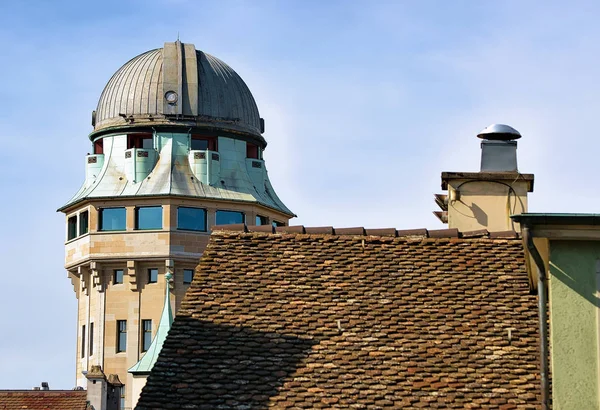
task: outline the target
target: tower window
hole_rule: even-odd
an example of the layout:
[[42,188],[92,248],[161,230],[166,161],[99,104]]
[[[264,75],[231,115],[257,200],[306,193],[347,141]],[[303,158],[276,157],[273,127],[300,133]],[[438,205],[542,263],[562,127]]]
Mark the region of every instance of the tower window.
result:
[[117,353],[126,351],[127,337],[127,320],[117,320],[117,330],[116,351]]
[[77,235],[77,216],[73,216],[68,218],[67,222],[68,228],[67,236],[68,240],[74,239]]
[[124,271],[121,269],[117,269],[119,270],[114,270],[113,281],[113,283],[114,285],[123,283],[123,279]]
[[93,142],[93,153],[96,154],[103,154],[103,139],[99,139]]
[[184,269],[183,272],[183,283],[185,284],[189,284],[192,282],[194,274],[194,270],[190,269]]
[[217,139],[214,137],[194,135],[191,138],[191,143],[190,150],[206,150],[217,151]]
[[127,136],[127,149],[135,148],[150,149],[154,148],[153,142],[153,138],[152,134],[131,134]]
[[258,215],[256,215],[255,220],[255,224],[258,225],[268,225],[268,218],[264,216]]
[[89,356],[91,356],[93,355],[94,343],[94,324],[93,322],[88,326],[90,326],[89,333]]
[[177,214],[177,228],[184,230],[199,231],[206,232],[206,211],[200,208],[178,207]]
[[148,207],[139,207],[135,209],[135,223],[136,229],[142,230],[147,229],[162,229],[162,206],[150,206]]
[[120,389],[120,409],[125,409],[125,399],[126,395],[125,384],[122,384],[121,388]]
[[142,338],[141,336],[142,344],[142,352],[146,352],[149,348],[152,340],[152,320],[148,319],[144,320],[142,320]]
[[111,231],[126,230],[126,209],[123,207],[120,208],[106,208],[100,209],[99,214],[99,225],[101,231]]
[[158,279],[158,269],[154,268],[150,268],[152,269],[148,269],[148,283],[156,283]]
[[279,227],[286,226],[285,223],[278,221],[272,221],[272,226],[275,227]]
[[235,211],[221,211],[219,209],[216,213],[216,225],[222,225],[235,224],[244,223],[244,213]]
[[259,157],[259,147],[256,145],[251,143],[247,143],[246,146],[247,150],[246,155],[247,158],[257,159],[261,159]]
[[79,214],[79,235],[83,235],[88,233],[89,215],[88,211],[84,211]]
[[84,358],[85,356],[85,350],[86,342],[85,344],[86,336],[86,326],[84,325],[82,325],[81,336],[81,358]]

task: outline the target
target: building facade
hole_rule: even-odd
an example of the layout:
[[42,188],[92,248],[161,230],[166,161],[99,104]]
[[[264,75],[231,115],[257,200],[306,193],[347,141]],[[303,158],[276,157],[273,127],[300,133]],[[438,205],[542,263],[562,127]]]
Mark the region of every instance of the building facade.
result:
[[[108,82],[92,115],[93,132],[89,135],[94,151],[85,157],[85,181],[77,193],[59,210],[66,215],[65,267],[72,282],[78,301],[77,385],[86,386],[86,375],[91,366],[100,366],[106,374],[116,374],[124,385],[122,403],[124,409],[132,406],[131,390],[132,376],[126,372],[142,358],[156,333],[168,285],[173,312],[177,309],[190,283],[213,226],[239,223],[285,226],[294,215],[278,198],[269,180],[262,154],[267,144],[263,136],[264,124],[252,95],[243,80],[223,61],[178,41],[136,56],[119,69]],[[166,273],[173,275],[169,283],[163,279]]]

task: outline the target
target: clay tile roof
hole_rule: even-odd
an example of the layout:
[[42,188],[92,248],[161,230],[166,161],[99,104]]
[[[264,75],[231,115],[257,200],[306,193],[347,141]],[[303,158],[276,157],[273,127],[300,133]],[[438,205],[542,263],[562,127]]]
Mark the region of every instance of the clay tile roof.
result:
[[214,232],[136,408],[181,409],[198,404],[198,408],[292,409],[339,408],[465,408],[473,404],[483,408],[540,408],[536,297],[529,292],[522,245],[520,239],[462,238],[448,230],[443,238],[408,235],[401,237],[315,234]]
[[49,390],[45,391],[41,390],[0,390],[0,410],[46,410],[50,409],[57,410],[87,410],[87,392],[84,390]]
[[450,229],[429,230],[424,229],[397,230],[394,228],[365,229],[364,227],[340,228],[335,228],[330,226],[324,227],[306,227],[302,225],[273,227],[270,225],[261,225],[257,226],[241,224],[231,224],[213,226],[212,231],[215,232],[225,231],[246,232],[257,232],[280,233],[292,234],[297,233],[316,234],[339,235],[354,235],[404,237],[457,238],[520,238],[519,233],[512,231],[490,232],[484,229],[473,231],[461,232],[454,228]]

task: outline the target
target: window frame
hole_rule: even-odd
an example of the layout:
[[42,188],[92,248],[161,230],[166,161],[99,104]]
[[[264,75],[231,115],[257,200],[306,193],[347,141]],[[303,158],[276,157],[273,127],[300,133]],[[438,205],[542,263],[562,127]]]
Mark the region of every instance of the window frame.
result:
[[[199,151],[203,151],[207,150],[212,151],[218,151],[218,140],[216,136],[205,135],[197,134],[192,134],[190,138],[190,150]],[[203,149],[193,148],[193,141],[206,141],[207,148]]]
[[[150,205],[146,206],[140,206],[134,208],[134,230],[160,230],[164,228],[163,219],[163,215],[164,211],[162,205]],[[140,228],[140,224],[139,213],[140,209],[149,209],[151,208],[156,209],[156,208],[160,209],[160,227],[146,227]]]
[[[257,214],[255,216],[255,226],[256,225],[258,226],[269,225],[269,218],[265,216]],[[260,222],[258,225],[256,222]]]
[[[182,206],[178,206],[177,209],[177,230],[187,231],[194,232],[207,232],[208,230],[207,209],[203,208],[196,207]],[[197,210],[202,211],[204,215],[203,221],[204,229],[200,229],[184,228],[180,227],[180,209],[184,209]]]
[[[104,208],[98,208],[98,231],[103,232],[118,232],[127,230],[127,207],[106,207]],[[113,229],[103,229],[104,216],[104,212],[108,210],[123,210],[125,218],[124,219],[124,224],[123,228]]]
[[[159,276],[158,268],[148,268],[148,282],[149,284],[158,282],[158,274]],[[153,274],[155,270],[155,277],[153,281]]]
[[[246,213],[242,211],[233,210],[219,209],[215,211],[215,225],[231,225],[235,224],[246,223]],[[218,216],[220,212],[237,213],[242,215],[242,221],[240,222],[236,222],[224,224],[219,224],[218,221]]]
[[89,355],[90,357],[93,356],[94,341],[93,336],[94,338],[94,322],[90,322],[89,327],[89,344],[88,342],[89,348]]
[[[183,284],[191,284],[193,280],[195,271],[193,270],[195,269],[183,269]],[[186,272],[191,272],[191,279],[188,281],[186,281]]]
[[[133,133],[127,135],[127,149],[144,149],[149,150],[154,149],[154,137],[152,133]],[[144,147],[144,141],[148,140],[152,141],[150,142],[151,147]]]
[[67,220],[67,241],[69,241],[74,239],[78,237],[77,233],[78,231],[78,216],[79,215],[75,214],[73,215],[68,217]]
[[[141,335],[140,338],[141,344],[140,348],[141,352],[147,352],[152,342],[152,319],[142,319],[142,326],[140,326],[141,331]],[[149,336],[149,340],[146,339],[147,336]],[[149,329],[147,329],[147,325],[149,325]],[[146,344],[147,340],[148,342],[146,346]]]
[[126,352],[127,348],[127,320],[117,320],[116,323],[116,353]]
[[257,160],[261,159],[260,156],[260,148],[258,145],[248,142],[246,144],[246,158],[251,159],[257,159]]
[[[88,233],[89,233],[89,211],[87,210],[83,210],[85,211],[81,211],[78,215],[78,230],[79,236],[82,236]],[[84,224],[82,224],[82,216],[85,215],[85,232],[83,232],[83,228]]]
[[[113,285],[117,285],[125,283],[124,282],[124,269],[114,269],[113,272]],[[117,272],[120,272],[120,281],[118,280],[118,276]]]
[[122,384],[120,388],[120,409],[122,409],[122,410],[126,408],[125,405],[126,392],[125,388],[125,384]]
[[93,154],[96,155],[103,155],[103,138],[98,138],[100,139],[96,139],[93,143]]
[[87,325],[83,324],[81,330],[81,357],[82,359],[85,358],[86,350],[86,326]]

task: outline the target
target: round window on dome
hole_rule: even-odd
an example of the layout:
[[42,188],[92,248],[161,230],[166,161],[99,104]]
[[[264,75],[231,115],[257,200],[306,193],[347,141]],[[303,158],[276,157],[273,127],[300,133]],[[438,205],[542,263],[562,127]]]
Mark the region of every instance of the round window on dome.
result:
[[178,94],[174,91],[167,91],[165,94],[165,98],[168,103],[170,104],[174,104],[177,102],[178,98]]

